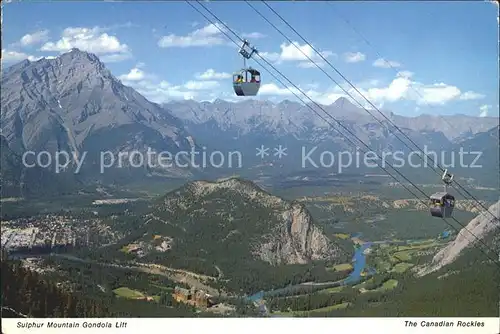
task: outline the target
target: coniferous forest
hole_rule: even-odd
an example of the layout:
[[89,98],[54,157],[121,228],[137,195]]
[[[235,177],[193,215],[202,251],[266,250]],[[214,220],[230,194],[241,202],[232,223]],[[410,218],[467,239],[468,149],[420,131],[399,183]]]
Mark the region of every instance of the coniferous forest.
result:
[[[21,315],[31,317],[105,317],[110,316],[108,308],[102,300],[91,299],[83,296],[62,290],[55,284],[44,279],[37,273],[22,266],[19,261],[7,259],[6,253],[2,252],[1,257],[1,279],[2,289],[1,302],[3,310],[9,310],[13,317],[18,317]],[[8,314],[3,314],[4,317]]]

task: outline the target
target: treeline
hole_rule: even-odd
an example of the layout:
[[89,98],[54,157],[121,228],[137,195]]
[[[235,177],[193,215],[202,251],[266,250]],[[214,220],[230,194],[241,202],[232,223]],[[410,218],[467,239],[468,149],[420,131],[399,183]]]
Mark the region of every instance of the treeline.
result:
[[33,317],[110,317],[108,307],[103,301],[87,298],[61,289],[55,284],[44,279],[37,273],[23,267],[20,262],[7,259],[7,253],[2,252],[1,257],[1,279],[2,289],[1,302],[3,307],[7,307],[27,316]]
[[[366,293],[360,293],[359,290],[346,285],[343,289],[337,292],[320,291],[313,287],[309,288],[309,294],[288,296],[279,296],[268,298],[268,304],[273,311],[287,312],[290,311],[308,311],[344,303],[360,304],[386,302],[391,300],[400,290],[398,287],[389,291],[370,291]],[[375,277],[368,282],[364,283],[363,287],[368,290],[373,290],[379,288],[387,281],[391,279],[400,279],[404,276],[397,274],[388,274]],[[296,293],[291,291],[290,293]]]
[[73,290],[80,291],[85,294],[100,295],[106,294],[112,297],[114,289],[121,287],[126,287],[144,292],[150,295],[161,295],[161,292],[166,290],[170,291],[177,285],[184,287],[187,285],[176,283],[165,277],[118,267],[111,267],[93,263],[84,263],[57,257],[52,257],[45,260],[44,265],[53,267],[57,266],[59,270],[58,274],[48,273],[56,280],[66,280],[71,279]]
[[[500,282],[500,271],[497,264],[488,259],[482,251],[476,248],[470,248],[455,262],[445,267],[438,272],[419,278],[407,273],[398,278],[399,283],[397,288],[388,293],[378,297],[371,293],[360,295],[356,304],[351,308],[339,311],[331,312],[329,316],[394,317],[492,317],[498,316],[498,300],[500,293],[498,282]],[[360,297],[367,298],[364,302],[360,302]],[[494,251],[490,251],[489,256],[494,257]]]
[[332,293],[317,293],[295,297],[275,298],[270,298],[268,301],[268,306],[274,311],[286,312],[291,311],[308,311],[342,303],[352,301],[355,297],[355,292],[350,290],[346,292]]
[[[103,267],[72,262],[74,266],[71,270],[70,262],[57,260],[57,264],[63,272],[58,274],[53,273],[43,276],[22,266],[19,261],[8,259],[6,253],[2,253],[1,267],[2,293],[1,302],[6,311],[12,308],[11,317],[17,317],[17,313],[30,317],[73,317],[77,318],[88,317],[191,317],[196,316],[192,307],[173,301],[169,290],[164,286],[173,286],[172,282],[165,278],[141,273],[136,273],[120,269]],[[159,295],[159,302],[155,302],[122,298],[117,298],[110,288],[125,286],[139,289],[151,295]],[[58,286],[57,282],[70,280],[71,292]],[[106,292],[100,291],[100,284],[106,288]]]
[[242,291],[248,294],[252,294],[262,290],[267,291],[279,289],[285,289],[289,286],[307,282],[335,282],[343,279],[348,276],[349,272],[331,272],[326,270],[324,266],[320,264],[271,266],[263,262],[252,260],[243,266],[241,262],[239,267],[233,266],[229,263],[225,262],[221,267],[227,277],[232,279],[230,281],[224,282],[224,286],[232,291]]
[[[498,315],[498,303],[500,275],[497,264],[487,258],[482,250],[471,248],[466,252],[455,262],[447,266],[438,272],[417,279],[410,270],[402,274],[393,273],[378,275],[363,284],[364,288],[371,291],[361,294],[358,289],[348,288],[340,292],[328,294],[312,293],[308,296],[275,297],[269,299],[269,305],[272,310],[284,312],[290,311],[307,311],[346,302],[350,302],[350,306],[344,309],[321,312],[307,313],[303,316],[326,317],[340,317],[345,316],[354,317],[438,317],[492,317]],[[398,286],[388,291],[382,290],[372,291],[379,288],[389,279],[397,279]],[[490,259],[495,255],[493,249],[489,253]],[[486,239],[491,246],[491,240]]]
[[[210,283],[213,287],[230,292],[252,294],[262,290],[266,291],[284,288],[306,282],[335,282],[348,277],[349,271],[339,272],[327,271],[323,263],[303,265],[288,265],[272,266],[248,255],[239,257],[223,257],[209,261],[204,258],[183,257],[178,252],[172,251],[171,256],[166,257],[162,254],[147,256],[141,260],[148,263],[155,263],[178,269],[183,269],[202,274],[218,277],[219,273],[214,264],[220,268],[224,277],[218,282]],[[97,281],[118,282],[124,282],[116,277],[108,277],[104,280],[103,276],[116,276],[117,271],[108,269],[98,269],[99,266],[91,270],[89,265],[77,265],[69,261],[66,268],[68,272],[85,270],[85,277],[92,276],[89,283]],[[98,261],[110,263],[125,262],[135,258],[131,255],[120,252],[99,252],[92,257]],[[120,283],[138,289],[140,285],[146,286],[151,277],[145,275],[129,274],[122,273],[118,276],[127,276],[128,284]],[[172,282],[164,282],[163,286],[172,286]]]
[[[151,245],[155,234],[174,238],[174,246],[165,253],[155,251],[141,258],[141,262],[154,263],[178,269],[183,269],[201,274],[217,277],[219,273],[215,266],[220,267],[224,277],[217,288],[230,292],[252,294],[262,290],[272,290],[310,281],[320,282],[340,280],[348,276],[348,272],[338,273],[325,271],[324,264],[312,265],[287,265],[273,266],[257,258],[256,252],[263,235],[273,233],[274,229],[279,223],[273,210],[239,196],[229,196],[223,191],[218,191],[201,199],[187,192],[183,194],[182,201],[188,208],[178,203],[178,207],[170,208],[174,212],[166,212],[162,201],[158,202],[154,215],[157,219],[148,219],[148,225],[132,216],[128,221],[121,220],[119,230],[127,231],[127,235],[119,244],[90,252],[86,254],[82,254],[100,262],[124,262],[138,259],[135,254],[128,254],[122,250],[124,245],[142,240]],[[348,254],[338,261],[349,261],[353,254]],[[352,245],[346,242],[345,248],[352,249]],[[206,212],[220,213],[217,215],[207,215]]]

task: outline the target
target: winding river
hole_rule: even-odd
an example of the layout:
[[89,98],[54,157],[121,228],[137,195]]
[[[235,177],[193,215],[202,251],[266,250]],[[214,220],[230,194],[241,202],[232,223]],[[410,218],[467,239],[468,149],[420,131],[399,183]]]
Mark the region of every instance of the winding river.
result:
[[[353,285],[362,280],[362,273],[366,268],[366,258],[365,251],[371,247],[374,243],[372,242],[363,242],[355,251],[352,261],[353,269],[347,278],[339,281],[331,282],[320,282],[318,283],[314,282],[302,283],[278,289],[266,291],[261,291],[248,297],[248,301],[257,302],[265,297],[269,297],[297,292],[307,287],[315,287],[324,289],[344,285]],[[366,270],[368,275],[372,275],[376,273],[372,267]],[[361,234],[351,236],[353,240],[355,238],[359,240]],[[391,241],[384,241],[380,242],[376,242],[377,244],[384,243],[394,243]]]
[[413,243],[415,241],[410,240],[402,241],[388,240],[369,242],[363,242],[361,239],[361,233],[351,236],[351,240],[352,240],[359,245],[355,250],[352,260],[353,269],[347,278],[334,282],[311,282],[294,285],[279,289],[267,291],[261,291],[248,297],[247,300],[258,304],[262,315],[268,316],[269,312],[265,304],[264,298],[287,294],[291,294],[303,292],[305,287],[317,290],[340,286],[355,285],[363,279],[362,273],[366,271],[366,276],[372,276],[377,273],[374,268],[366,268],[366,252],[372,245],[389,244],[397,244],[401,245]]
[[[352,260],[353,269],[347,278],[338,281],[322,282],[310,282],[287,286],[283,288],[266,291],[260,291],[246,298],[251,302],[257,302],[260,306],[262,314],[267,315],[268,311],[265,305],[264,298],[269,297],[287,294],[296,294],[302,292],[306,289],[311,289],[311,291],[315,291],[339,286],[354,285],[363,279],[362,273],[366,272],[368,277],[373,275],[377,272],[372,268],[366,268],[366,250],[375,244],[405,244],[412,241],[390,241],[390,240],[370,242],[364,242],[360,240],[361,234],[350,236],[353,241],[357,242],[359,246],[355,250]],[[75,261],[86,263],[98,263],[95,261],[86,260],[67,254],[61,254],[53,253],[53,255]],[[104,265],[116,267],[124,267],[116,264],[104,264]],[[129,269],[138,270],[143,268],[126,267]],[[24,257],[27,255],[19,254],[14,257]],[[39,258],[50,254],[38,254]]]

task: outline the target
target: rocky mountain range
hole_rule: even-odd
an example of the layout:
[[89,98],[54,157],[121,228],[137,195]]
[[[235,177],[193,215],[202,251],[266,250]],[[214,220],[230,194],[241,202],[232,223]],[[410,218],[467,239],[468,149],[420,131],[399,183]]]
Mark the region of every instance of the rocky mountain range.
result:
[[[306,106],[295,102],[287,101],[276,103],[265,101],[249,100],[235,103],[219,100],[212,102],[178,101],[163,105],[186,123],[186,130],[196,134],[197,140],[212,149],[241,152],[247,165],[270,174],[286,175],[309,170],[325,175],[339,172],[339,152],[349,151],[352,157],[357,153],[363,160],[363,152],[369,151],[364,144],[380,156],[387,153],[386,164],[397,165],[398,161],[389,154],[400,151],[405,153],[408,160],[410,151],[416,151],[423,157],[423,152],[436,152],[436,158],[427,153],[440,166],[453,166],[454,172],[463,177],[469,177],[484,185],[491,181],[491,176],[498,172],[498,117],[475,117],[463,115],[444,116],[423,115],[416,117],[405,117],[383,110],[384,118],[376,111],[371,111],[376,119],[344,98],[341,98],[331,105],[322,107],[346,128],[339,126],[325,115],[330,124],[318,117]],[[434,182],[440,179],[431,168],[412,168],[407,162],[401,170],[404,174],[421,182]],[[461,148],[467,151],[479,151],[483,153],[475,163],[482,166],[482,174],[469,167],[475,157],[472,153],[465,156],[466,165],[459,165],[458,155]],[[360,164],[352,163],[344,169],[344,173],[354,173],[359,175],[385,172],[377,168],[366,168],[361,160]],[[267,157],[256,157],[256,150],[263,145],[269,149]],[[273,149],[281,146],[286,148],[286,156],[277,158]],[[331,163],[330,158],[320,161],[323,151],[336,159]],[[413,163],[423,163],[423,158],[413,157]],[[317,106],[310,106],[321,113]],[[308,155],[312,160],[303,158]],[[357,149],[352,146],[355,142]],[[404,137],[399,130],[405,133]]]
[[436,138],[444,141],[443,146],[449,142],[455,143],[481,132],[488,131],[499,122],[498,117],[478,117],[463,115],[444,116],[424,114],[416,117],[405,117],[386,110],[380,110],[384,116],[377,111],[368,109],[372,116],[365,110],[356,106],[346,98],[340,98],[331,105],[320,108],[312,104],[306,105],[296,102],[286,100],[279,103],[273,103],[268,101],[248,100],[240,102],[230,102],[218,99],[213,102],[179,101],[167,103],[163,105],[178,117],[186,122],[190,128],[197,129],[205,127],[229,132],[240,137],[250,134],[269,132],[277,136],[292,135],[299,139],[311,142],[319,142],[329,138],[333,139],[340,135],[337,131],[332,131],[332,126],[313,113],[310,108],[321,114],[342,133],[346,132],[336,125],[336,121],[330,118],[326,112],[341,122],[363,140],[373,140],[383,136],[389,139],[390,134],[387,128],[399,136],[403,136],[389,123],[391,122],[417,141],[424,140],[441,133],[445,136]]
[[[190,150],[194,144],[193,137],[186,132],[182,122],[160,106],[147,100],[133,89],[122,84],[104,65],[94,54],[74,49],[54,59],[43,59],[33,62],[26,60],[10,67],[2,73],[1,88],[1,130],[11,149],[21,156],[25,151],[46,152],[64,151],[73,153],[75,158],[80,158],[87,152],[85,167],[89,167],[97,162],[101,152],[111,151],[116,158],[119,151],[129,152],[136,150],[143,152],[150,146],[153,150],[175,152],[182,150]],[[173,168],[165,174],[182,174],[186,172]],[[125,165],[129,164],[129,159],[122,159]]]
[[[316,147],[312,158],[317,163],[321,152],[355,151],[345,136],[354,140],[364,152],[365,147],[338,125],[333,128],[311,112],[307,106],[291,101],[284,101],[276,104],[268,101],[248,100],[236,103],[219,100],[212,102],[176,101],[161,106],[149,101],[133,89],[122,84],[94,54],[74,49],[54,59],[43,59],[33,62],[26,60],[3,70],[1,82],[1,133],[12,153],[20,157],[27,151],[68,151],[73,164],[61,172],[72,173],[78,169],[79,181],[128,182],[146,177],[219,177],[234,174],[244,175],[266,166],[266,172],[282,175],[303,170],[303,152]],[[498,118],[457,115],[447,117],[427,115],[409,118],[383,110],[384,115],[400,128],[422,149],[425,145],[428,150],[442,151],[454,149],[463,144],[489,149],[485,169],[498,171],[498,141],[486,131],[497,134]],[[379,114],[372,110],[377,119],[372,118],[366,111],[355,106],[346,99],[341,98],[325,109],[377,153],[384,151],[409,150],[401,140],[413,149],[413,145]],[[194,148],[200,152],[203,146],[209,151],[238,152],[244,157],[237,170],[226,163],[220,168],[185,168],[180,165],[190,158],[180,155],[181,162],[167,167],[158,166],[157,162],[140,164],[142,168],[131,168],[131,163],[138,163],[129,153],[139,150],[146,157],[148,151],[167,151],[173,154]],[[436,174],[406,169],[406,172],[435,181]],[[286,156],[277,159],[272,150],[280,145],[286,148]],[[256,157],[256,149],[262,145],[269,149],[267,158]],[[373,173],[373,168],[356,167],[356,174]],[[99,164],[104,156],[106,161],[106,174],[99,171]],[[477,170],[466,170],[466,176],[472,176]],[[332,174],[331,167],[318,172]],[[128,152],[129,155],[120,156],[118,152]],[[318,169],[310,164],[305,169]],[[78,163],[83,160],[84,164],[78,168]],[[490,175],[482,183],[490,181]],[[332,168],[339,166],[337,160]]]

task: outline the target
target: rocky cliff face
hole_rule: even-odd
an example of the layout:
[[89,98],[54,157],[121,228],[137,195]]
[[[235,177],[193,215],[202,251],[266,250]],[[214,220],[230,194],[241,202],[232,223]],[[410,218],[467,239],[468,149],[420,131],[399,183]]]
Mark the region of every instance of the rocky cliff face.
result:
[[480,214],[469,222],[460,232],[454,241],[435,255],[430,265],[419,272],[420,275],[425,275],[438,270],[447,265],[452,263],[461,255],[464,250],[477,244],[477,239],[483,239],[492,233],[500,234],[500,200],[498,202],[490,206],[488,210],[490,213],[485,211]]
[[331,242],[323,233],[320,229],[313,224],[312,218],[308,211],[301,204],[293,204],[291,207],[281,214],[281,222],[272,233],[266,237],[266,241],[256,246],[255,249],[256,254],[263,260],[272,264],[301,264],[306,263],[312,260],[322,260],[327,259],[335,255]]

